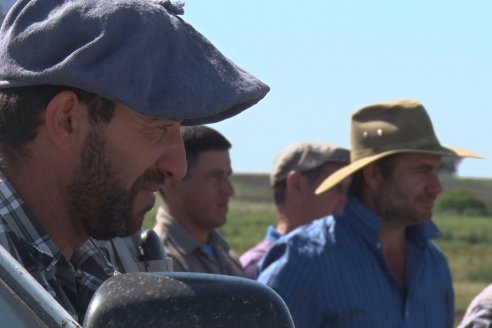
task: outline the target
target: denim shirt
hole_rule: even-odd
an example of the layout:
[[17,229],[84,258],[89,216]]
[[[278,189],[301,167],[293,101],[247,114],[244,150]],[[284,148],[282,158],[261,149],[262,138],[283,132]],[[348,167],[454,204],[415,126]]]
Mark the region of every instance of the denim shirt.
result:
[[407,229],[406,272],[406,287],[404,291],[393,276],[384,259],[379,233],[381,219],[372,212],[355,197],[350,194],[348,204],[342,213],[335,217],[329,216],[315,221],[309,225],[301,227],[278,240],[264,259],[258,281],[266,284],[272,288],[283,298],[290,310],[297,328],[334,327],[364,327],[449,328],[453,327],[454,313],[454,295],[451,276],[447,262],[444,256],[431,240],[441,235],[431,220]]

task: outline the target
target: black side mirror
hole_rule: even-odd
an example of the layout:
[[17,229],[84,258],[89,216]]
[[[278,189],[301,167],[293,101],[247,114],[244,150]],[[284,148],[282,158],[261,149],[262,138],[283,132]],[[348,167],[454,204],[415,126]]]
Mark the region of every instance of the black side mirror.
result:
[[98,289],[91,302],[85,318],[83,328],[114,327],[174,327],[178,328],[191,327],[216,327],[239,328],[243,327],[294,328],[291,316],[283,300],[270,288],[250,279],[214,274],[174,272],[167,273],[131,273],[118,275],[108,280]]
[[138,240],[138,246],[141,251],[144,260],[150,261],[155,260],[166,260],[166,256],[165,249],[163,243],[155,231],[151,229],[143,229]]

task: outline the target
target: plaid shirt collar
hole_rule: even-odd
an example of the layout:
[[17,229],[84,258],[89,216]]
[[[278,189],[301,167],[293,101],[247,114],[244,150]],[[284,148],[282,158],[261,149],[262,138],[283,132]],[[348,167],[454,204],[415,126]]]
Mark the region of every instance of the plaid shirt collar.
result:
[[35,217],[29,210],[15,189],[0,171],[0,241],[9,251],[58,302],[73,316],[82,322],[88,305],[97,288],[107,279],[114,274],[114,269],[94,243],[86,243],[74,251],[73,256],[69,261],[63,257],[59,249],[37,222]]
[[8,182],[2,172],[0,172],[0,214],[7,223],[17,237],[22,243],[28,253],[32,255],[33,260],[37,262],[42,266],[48,268],[53,267],[63,254],[37,222],[33,215],[26,206],[23,200],[12,185]]

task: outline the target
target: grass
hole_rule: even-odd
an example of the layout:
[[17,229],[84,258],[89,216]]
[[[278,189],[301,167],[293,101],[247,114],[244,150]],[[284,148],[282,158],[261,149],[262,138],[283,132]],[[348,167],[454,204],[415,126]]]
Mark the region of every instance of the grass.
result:
[[492,282],[492,259],[490,256],[492,245],[492,217],[475,217],[437,216],[435,220],[444,235],[436,242],[446,255],[452,272],[456,303],[456,324],[460,321],[468,305],[475,295]]
[[233,201],[230,206],[230,210],[228,222],[225,226],[220,229],[222,234],[226,237],[230,244],[237,254],[241,254],[264,238],[268,224],[275,224],[276,218],[276,212],[273,205],[265,203],[256,203],[248,201],[244,202],[240,201]]
[[[448,259],[453,278],[456,297],[456,325],[460,321],[471,299],[490,283],[492,283],[492,256],[488,255],[492,252],[492,217],[461,217],[449,215],[436,215],[435,221],[444,235],[437,242],[438,246],[442,249]],[[268,183],[268,175],[235,175],[232,180],[236,190],[236,194],[230,205],[228,223],[220,229],[236,253],[240,254],[264,238],[267,226],[275,223],[276,213]],[[486,200],[492,209],[492,180],[468,179],[463,179],[463,185],[460,184],[461,179],[446,177],[443,181],[444,190],[458,188],[469,188]],[[150,212],[145,221],[144,226],[151,227],[154,223],[155,212]]]

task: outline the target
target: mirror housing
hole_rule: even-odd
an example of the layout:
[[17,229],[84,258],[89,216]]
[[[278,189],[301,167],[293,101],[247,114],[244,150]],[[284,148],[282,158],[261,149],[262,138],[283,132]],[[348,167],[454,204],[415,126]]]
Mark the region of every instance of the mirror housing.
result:
[[270,288],[253,280],[242,278],[215,274],[180,272],[145,273],[141,272],[117,275],[104,282],[97,291],[90,304],[86,315],[83,327],[89,328],[104,327],[216,327],[239,328],[244,327],[293,328],[294,324],[286,305],[280,297]]

